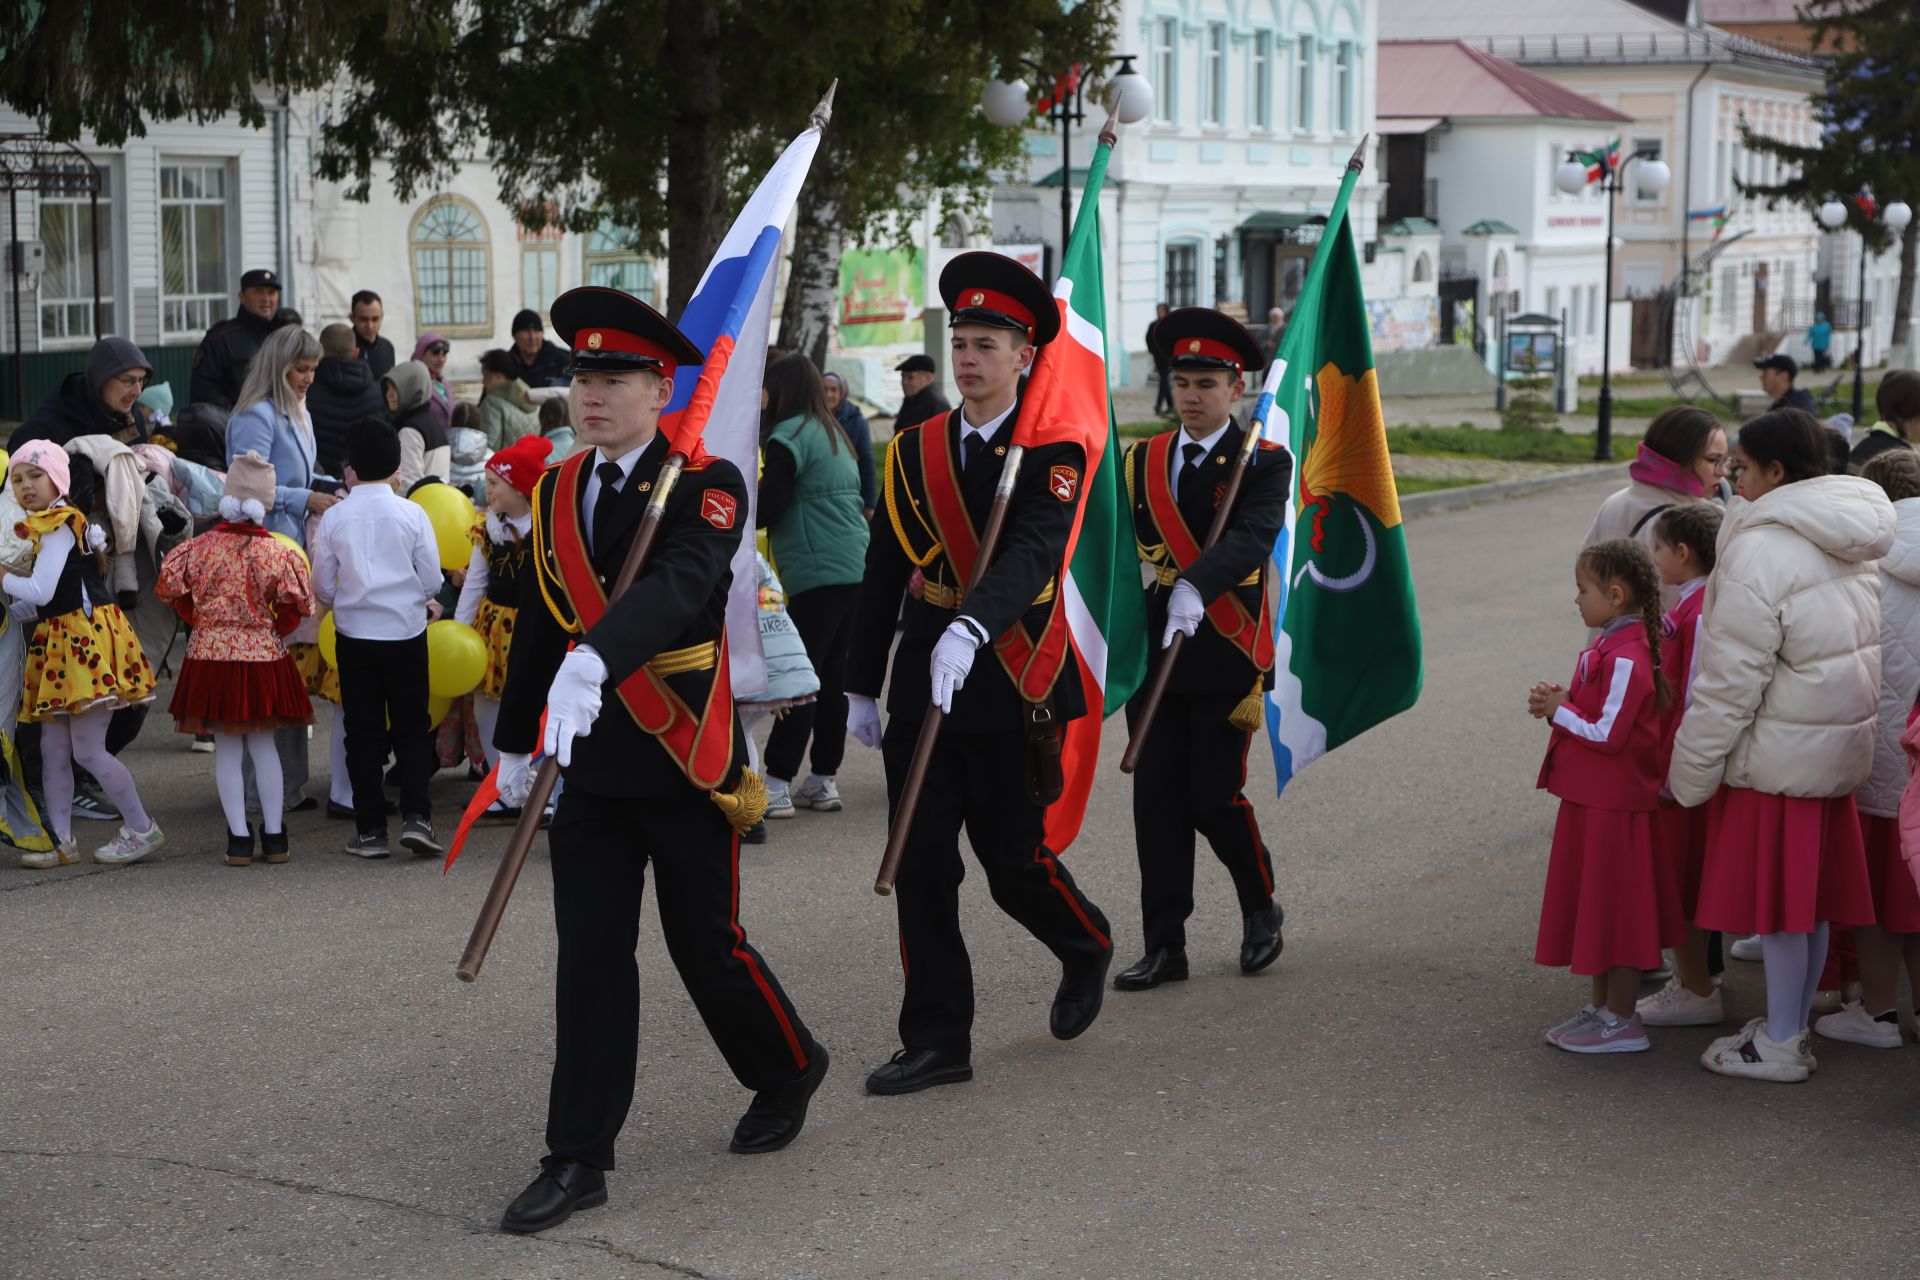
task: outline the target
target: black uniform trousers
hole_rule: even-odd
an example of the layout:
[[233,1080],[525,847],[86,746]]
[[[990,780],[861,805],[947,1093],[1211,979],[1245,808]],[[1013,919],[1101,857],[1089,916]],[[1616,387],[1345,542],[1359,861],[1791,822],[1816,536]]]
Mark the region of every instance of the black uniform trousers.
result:
[[[1087,899],[1044,841],[1044,812],[1026,799],[1024,732],[942,734],[933,753],[899,871],[895,888],[905,989],[898,1029],[905,1048],[970,1055],[974,994],[971,966],[959,920],[958,892],[966,871],[957,840],[963,826],[986,875],[993,900],[1046,946],[1062,963],[1097,960],[1111,949],[1109,924],[1101,910]],[[897,807],[920,730],[920,722],[897,715],[890,718],[882,741],[891,811]]]
[[553,1157],[572,1157],[599,1169],[613,1169],[615,1142],[632,1104],[637,1066],[639,975],[635,953],[647,864],[654,865],[663,934],[672,961],[722,1055],[742,1085],[758,1092],[803,1076],[817,1047],[766,962],[748,942],[739,920],[738,837],[705,792],[688,787],[685,796],[662,799],[609,798],[569,785],[559,801],[549,835],[559,949],[556,988],[556,1044],[546,1136]]
[[[1194,909],[1195,835],[1202,834],[1232,877],[1242,915],[1265,906],[1274,895],[1273,869],[1251,805],[1243,793],[1251,734],[1235,729],[1227,719],[1241,699],[1238,695],[1168,695],[1164,697],[1134,772],[1133,811],[1141,885],[1145,950],[1184,950],[1186,921]],[[1126,709],[1130,728],[1139,716],[1142,699],[1136,698]]]

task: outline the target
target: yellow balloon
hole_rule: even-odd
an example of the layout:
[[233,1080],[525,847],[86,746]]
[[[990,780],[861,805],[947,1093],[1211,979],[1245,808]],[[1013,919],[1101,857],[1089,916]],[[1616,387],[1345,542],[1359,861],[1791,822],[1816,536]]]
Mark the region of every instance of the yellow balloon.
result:
[[337,631],[333,611],[328,611],[322,618],[318,629],[317,646],[322,657],[328,665],[337,668],[336,647]]
[[4,449],[0,449],[0,481],[6,478],[10,465],[10,453]]
[[463,491],[442,482],[423,486],[413,492],[410,499],[427,512],[434,531],[441,567],[449,571],[463,569],[469,564],[472,550],[469,532],[480,518],[472,502]]
[[305,565],[311,572],[311,561],[304,549],[296,540],[282,532],[272,531],[270,536],[293,548],[299,555]]
[[429,700],[428,711],[430,727],[436,728],[445,720],[451,709],[455,699],[438,695],[432,695]]
[[452,620],[442,620],[428,625],[427,632],[429,659],[429,692],[436,697],[452,699],[470,692],[478,686],[485,674],[487,659],[485,642],[471,626]]

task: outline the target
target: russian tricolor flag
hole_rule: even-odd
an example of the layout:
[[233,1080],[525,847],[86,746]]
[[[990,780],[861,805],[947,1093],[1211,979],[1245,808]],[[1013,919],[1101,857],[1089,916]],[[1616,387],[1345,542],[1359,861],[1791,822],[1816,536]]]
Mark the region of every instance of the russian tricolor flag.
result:
[[748,506],[734,560],[727,624],[733,688],[737,694],[757,694],[767,682],[757,614],[758,573],[754,562],[759,448],[760,393],[782,237],[819,144],[828,104],[823,102],[809,127],[791,143],[759,185],[724,238],[678,324],[684,336],[707,354],[704,365],[678,367],[673,398],[659,423],[674,451],[698,458],[704,440],[705,453],[735,462],[747,480]]

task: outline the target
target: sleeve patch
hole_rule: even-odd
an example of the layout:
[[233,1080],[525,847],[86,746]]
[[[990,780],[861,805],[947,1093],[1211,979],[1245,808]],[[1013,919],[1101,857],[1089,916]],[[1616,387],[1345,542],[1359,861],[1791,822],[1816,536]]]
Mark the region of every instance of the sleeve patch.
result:
[[1059,465],[1051,468],[1049,472],[1048,483],[1049,490],[1059,501],[1068,502],[1073,499],[1077,491],[1080,475],[1075,467]]
[[737,513],[737,501],[732,494],[721,490],[709,490],[703,493],[702,517],[717,529],[733,529]]

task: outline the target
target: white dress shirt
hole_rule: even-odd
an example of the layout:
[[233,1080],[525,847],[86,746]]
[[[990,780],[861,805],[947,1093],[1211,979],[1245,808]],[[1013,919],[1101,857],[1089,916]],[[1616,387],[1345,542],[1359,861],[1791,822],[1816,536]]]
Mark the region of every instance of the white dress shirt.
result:
[[[603,485],[598,470],[599,466],[610,460],[620,467],[622,489],[630,478],[639,458],[651,442],[651,440],[615,458],[609,458],[602,449],[596,447],[589,471],[589,477],[582,499],[581,522],[590,540],[594,513]],[[600,548],[590,548],[597,554]]]
[[968,422],[963,408],[960,419],[961,428],[960,441],[961,448],[960,457],[963,461],[966,457],[965,444],[969,436],[978,436],[983,446],[989,443],[1004,422],[1018,406],[1018,399],[1005,410],[980,426],[974,426]]
[[1195,440],[1182,430],[1172,452],[1172,495],[1178,500],[1180,478],[1186,462],[1185,446],[1198,443],[1204,451],[1199,457],[1203,461],[1213,453],[1231,423],[1230,419],[1205,437]]
[[322,602],[331,604],[338,634],[359,640],[402,641],[422,634],[427,624],[426,607],[442,585],[437,543],[430,520],[422,506],[398,496],[387,482],[361,482],[323,515],[311,545],[314,590]]

